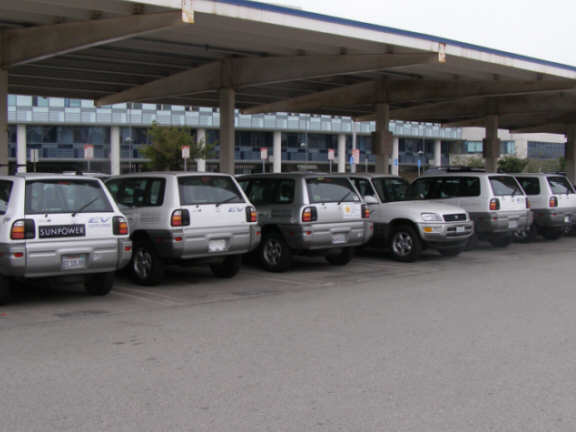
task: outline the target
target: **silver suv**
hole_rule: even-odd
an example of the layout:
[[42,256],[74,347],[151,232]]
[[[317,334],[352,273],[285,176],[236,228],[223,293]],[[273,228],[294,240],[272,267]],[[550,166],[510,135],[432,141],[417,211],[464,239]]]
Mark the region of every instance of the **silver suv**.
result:
[[470,218],[467,211],[457,206],[426,201],[407,200],[407,191],[409,187],[409,183],[400,177],[388,175],[372,175],[348,174],[368,205],[371,213],[371,219],[374,223],[374,236],[371,243],[375,247],[388,249],[394,259],[407,262],[416,261],[425,247],[434,249],[446,256],[455,256],[464,250],[469,238],[474,234],[473,223]]
[[107,295],[113,287],[115,271],[129,263],[132,252],[132,246],[129,237],[127,221],[100,180],[92,178],[47,174],[23,174],[21,175],[0,177],[0,212],[3,222],[0,228],[0,304],[10,300],[14,278],[37,278],[84,275],[86,292],[93,295]]
[[208,263],[216,276],[227,278],[232,277],[238,272],[241,264],[241,255],[250,251],[259,244],[260,234],[256,211],[232,176],[225,174],[178,172],[162,172],[158,173],[140,173],[113,177],[105,183],[130,222],[131,236],[134,243],[134,253],[129,269],[134,280],[143,285],[154,285],[162,281],[166,264]]
[[445,172],[439,171],[433,174],[428,174],[415,180],[412,184],[409,193],[411,199],[432,200],[461,207],[468,211],[471,218],[474,222],[475,232],[479,240],[486,240],[496,247],[507,247],[513,240],[516,232],[526,229],[531,223],[531,215],[528,200],[521,187],[513,176],[505,174],[478,172],[463,172],[459,170],[455,172],[449,170]]
[[264,268],[270,271],[279,272],[290,268],[293,254],[310,255],[323,255],[333,265],[345,265],[352,259],[354,247],[366,243],[372,236],[373,226],[369,219],[369,212],[352,183],[347,178],[315,173],[286,173],[284,174],[259,174],[240,177],[239,182],[257,208],[262,229],[262,242],[258,252],[260,261]]
[[540,173],[524,174],[513,174],[524,190],[528,197],[534,220],[533,225],[526,230],[521,232],[519,238],[523,240],[531,240],[538,234],[549,240],[559,239],[565,231],[571,228],[576,221],[576,193],[573,187],[566,177],[562,175]]

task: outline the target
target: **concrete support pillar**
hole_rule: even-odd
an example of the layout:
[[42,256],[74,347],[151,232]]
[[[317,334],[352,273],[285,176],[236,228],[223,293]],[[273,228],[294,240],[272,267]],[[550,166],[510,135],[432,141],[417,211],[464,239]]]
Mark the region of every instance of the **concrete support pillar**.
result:
[[17,159],[17,173],[27,173],[27,144],[26,125],[17,125],[17,151],[16,155]]
[[344,134],[339,134],[338,137],[338,165],[337,172],[340,173],[345,173],[346,171],[346,135]]
[[393,136],[389,131],[389,105],[384,103],[378,103],[376,106],[376,130],[375,139],[373,139],[373,152],[376,157],[375,172],[387,174],[389,173],[389,163],[393,150]]
[[282,170],[282,131],[274,131],[273,136],[273,173],[280,173]]
[[437,167],[441,167],[442,165],[442,141],[438,139],[434,141],[434,166]]
[[398,136],[393,138],[392,159],[391,170],[391,174],[394,175],[398,176],[399,174],[399,140]]
[[[206,130],[202,128],[201,128],[197,130],[196,135],[196,141],[199,148],[204,149],[206,145]],[[197,172],[205,172],[206,170],[206,159],[204,158],[200,158],[196,159],[197,168]]]
[[497,172],[497,164],[500,153],[500,141],[498,138],[498,116],[493,115],[486,118],[486,137],[483,143],[483,148],[485,160],[485,167],[487,172]]
[[223,88],[219,90],[220,102],[220,135],[219,139],[220,143],[220,172],[232,174],[235,174],[235,99],[235,90],[231,88]]
[[6,70],[0,69],[0,175],[8,175],[8,164],[9,149],[8,145],[9,141],[8,136],[8,109],[7,105],[8,91],[8,73]]
[[[357,147],[357,138],[356,127],[356,123],[354,120],[352,123],[352,150],[355,150]],[[356,164],[352,163],[351,165],[350,163],[350,172],[352,173],[356,173]]]
[[567,138],[565,154],[567,175],[570,180],[574,183],[576,180],[576,124],[568,126],[566,136]]
[[120,127],[114,125],[111,129],[110,156],[109,154],[110,162],[110,174],[113,176],[121,174],[121,160],[120,131]]

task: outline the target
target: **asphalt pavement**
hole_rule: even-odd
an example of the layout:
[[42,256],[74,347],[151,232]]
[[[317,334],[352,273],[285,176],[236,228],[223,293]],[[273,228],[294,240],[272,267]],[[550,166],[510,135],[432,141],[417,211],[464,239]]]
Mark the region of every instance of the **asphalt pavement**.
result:
[[162,286],[143,288],[121,277],[113,294],[103,298],[86,297],[76,286],[50,288],[39,286],[24,286],[15,304],[0,308],[0,431],[13,432],[165,432],[261,432],[368,431],[461,432],[468,431],[543,432],[576,430],[576,238],[516,245],[502,250],[483,245],[456,258],[444,258],[430,251],[420,263],[398,264],[374,252],[364,253],[346,267],[334,267],[320,259],[302,259],[289,273],[273,274],[248,266],[233,280],[215,279],[207,269],[173,269]]

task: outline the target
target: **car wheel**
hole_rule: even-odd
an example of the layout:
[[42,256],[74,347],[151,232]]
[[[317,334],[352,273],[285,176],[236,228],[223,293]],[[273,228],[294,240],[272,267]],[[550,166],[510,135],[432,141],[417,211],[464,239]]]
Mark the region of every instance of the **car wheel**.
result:
[[563,233],[562,229],[559,229],[549,228],[547,229],[541,229],[540,234],[547,240],[556,240],[562,237]]
[[446,249],[439,249],[438,251],[442,256],[449,257],[455,257],[459,255],[463,250],[463,248],[448,248]]
[[395,228],[394,228],[391,234],[389,246],[393,258],[399,261],[406,262],[411,262],[416,260],[420,257],[422,250],[422,243],[414,228],[408,225],[401,225]]
[[492,246],[498,248],[505,248],[509,246],[512,242],[514,237],[510,236],[505,236],[503,237],[499,237],[491,238],[489,241]]
[[326,259],[330,264],[339,266],[343,266],[349,263],[352,259],[354,255],[354,250],[351,246],[346,248],[342,248],[340,252],[336,254],[332,254],[326,255]]
[[286,270],[291,266],[292,260],[292,256],[290,248],[280,234],[275,233],[271,233],[264,236],[259,249],[260,261],[263,267],[267,270],[273,272],[281,272]]
[[242,255],[231,255],[233,256],[228,256],[220,263],[214,264],[210,264],[210,267],[214,275],[221,278],[231,278],[235,276],[239,272],[241,264],[242,259]]
[[12,282],[10,278],[6,276],[0,275],[0,305],[4,305],[10,302],[12,298]]
[[130,264],[130,271],[132,279],[138,283],[145,286],[151,286],[156,285],[164,278],[164,263],[157,253],[154,247],[148,242],[137,242],[134,247],[132,258]]
[[534,241],[536,236],[536,233],[533,227],[531,227],[516,232],[514,236],[515,240],[521,243],[528,243]]
[[95,274],[87,275],[85,279],[85,290],[88,294],[96,296],[103,296],[109,294],[112,289],[114,284],[115,274],[114,272],[110,272],[106,273],[99,273]]

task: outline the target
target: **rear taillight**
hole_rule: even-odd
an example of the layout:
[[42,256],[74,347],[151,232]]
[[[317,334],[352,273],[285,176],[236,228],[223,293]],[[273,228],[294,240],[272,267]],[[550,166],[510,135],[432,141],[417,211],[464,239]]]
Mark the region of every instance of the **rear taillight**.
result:
[[526,200],[526,208],[529,209],[531,208],[531,204],[529,199],[527,197]]
[[370,217],[370,212],[369,208],[366,204],[362,204],[362,218],[367,219],[371,218]]
[[499,210],[500,208],[500,203],[499,199],[495,198],[494,198],[490,200],[490,207],[489,207],[491,211]]
[[302,216],[302,222],[312,222],[317,220],[317,211],[316,207],[307,207],[303,209]]
[[255,208],[251,206],[247,206],[249,207],[246,207],[246,218],[247,222],[252,223],[257,222],[257,213]]
[[179,227],[186,226],[190,225],[190,216],[188,210],[182,209],[177,209],[179,210],[174,210],[171,216],[171,226],[175,227]]
[[558,198],[554,196],[551,196],[549,200],[549,207],[553,208],[558,207]]
[[113,219],[113,234],[116,235],[127,235],[129,234],[129,230],[127,221],[124,217],[120,216],[115,216]]
[[21,219],[16,221],[12,224],[10,238],[13,240],[22,240],[31,239],[35,238],[35,224],[34,220],[30,219]]

